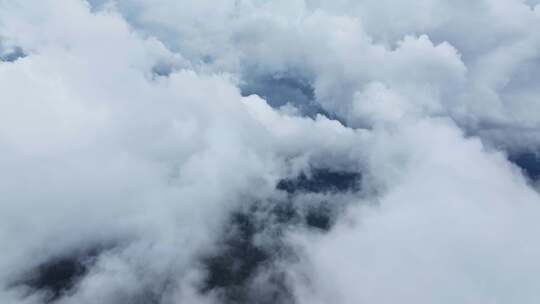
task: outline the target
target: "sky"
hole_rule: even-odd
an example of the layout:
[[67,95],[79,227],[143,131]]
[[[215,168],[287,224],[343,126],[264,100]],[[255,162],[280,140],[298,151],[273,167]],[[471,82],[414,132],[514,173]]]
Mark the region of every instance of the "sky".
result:
[[338,0],[332,1],[312,0],[0,0],[0,285],[0,303],[117,304],[237,303],[276,304],[514,303],[533,304],[540,302],[540,123],[540,4],[538,0]]

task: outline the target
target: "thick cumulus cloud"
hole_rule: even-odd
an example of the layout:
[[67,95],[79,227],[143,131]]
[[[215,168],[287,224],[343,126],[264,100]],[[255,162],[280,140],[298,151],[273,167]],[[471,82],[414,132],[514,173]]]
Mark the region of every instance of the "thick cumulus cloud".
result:
[[0,303],[160,303],[537,303],[540,299],[540,246],[535,237],[540,228],[540,156],[540,4],[536,1],[500,0],[462,1],[430,0],[415,1],[334,1],[300,0],[287,1],[59,0],[28,1],[0,0],[0,278]]

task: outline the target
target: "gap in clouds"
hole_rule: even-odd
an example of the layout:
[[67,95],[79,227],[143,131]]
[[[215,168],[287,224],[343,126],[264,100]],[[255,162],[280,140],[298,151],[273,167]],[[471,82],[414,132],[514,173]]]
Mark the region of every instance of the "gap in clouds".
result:
[[280,199],[254,202],[232,213],[217,245],[218,249],[210,253],[201,260],[203,267],[208,271],[201,287],[201,293],[214,293],[224,303],[245,303],[264,304],[277,303],[282,304],[295,303],[291,286],[283,266],[298,261],[294,248],[284,239],[288,232],[294,230],[310,230],[316,233],[326,233],[331,229],[344,206],[339,203],[336,195],[360,191],[361,173],[331,170],[324,168],[311,168],[308,173],[302,172],[297,177],[279,180],[276,188],[286,194]]
[[523,151],[525,152],[510,154],[508,159],[513,163],[522,169],[525,175],[533,181],[536,181],[540,179],[540,153],[536,151]]
[[74,293],[79,284],[91,270],[101,255],[114,248],[110,246],[103,246],[99,245],[71,252],[66,252],[56,256],[51,257],[42,263],[31,268],[10,284],[10,288],[22,289],[28,296],[38,294],[42,297],[45,303],[55,302],[65,296]]
[[13,47],[9,49],[3,50],[0,43],[0,62],[14,62],[18,60],[27,56],[27,55],[23,50],[22,48],[18,47]]

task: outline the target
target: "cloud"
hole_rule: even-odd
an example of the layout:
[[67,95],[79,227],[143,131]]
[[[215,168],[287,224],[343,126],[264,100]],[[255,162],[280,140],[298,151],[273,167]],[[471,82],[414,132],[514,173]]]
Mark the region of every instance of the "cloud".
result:
[[[306,259],[297,272],[308,277],[308,284],[299,277],[298,303],[325,303],[331,299],[340,303],[393,303],[397,301],[425,303],[449,303],[506,302],[535,303],[538,298],[538,283],[533,274],[540,266],[534,259],[540,249],[532,240],[538,227],[538,193],[531,189],[517,170],[508,164],[500,153],[485,150],[477,139],[465,140],[452,124],[444,121],[424,121],[404,128],[394,134],[381,135],[377,140],[378,147],[394,151],[413,149],[412,153],[402,153],[407,156],[390,164],[387,172],[379,171],[384,182],[392,182],[393,186],[378,199],[377,207],[357,207],[348,213],[354,222],[342,222],[341,226],[323,236],[296,235],[293,239],[295,243],[301,243]],[[452,145],[452,153],[447,153],[447,144]]]
[[21,1],[0,0],[0,234],[0,303],[90,303],[363,303],[538,302],[539,247],[534,243],[540,205],[536,175],[540,135],[539,48],[540,7],[533,1],[502,0],[462,1],[322,1],[310,0],[276,1],[67,0]]

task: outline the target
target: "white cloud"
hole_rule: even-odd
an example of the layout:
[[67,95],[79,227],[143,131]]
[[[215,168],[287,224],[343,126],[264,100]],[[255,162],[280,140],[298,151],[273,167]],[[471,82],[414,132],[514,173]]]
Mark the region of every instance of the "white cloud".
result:
[[[401,151],[402,158],[394,157],[387,169],[377,171],[382,182],[391,184],[387,192],[378,199],[377,207],[355,208],[349,215],[355,223],[343,224],[327,235],[314,237],[296,236],[293,241],[302,243],[307,262],[299,267],[299,273],[310,275],[308,286],[299,280],[300,303],[325,303],[331,299],[339,303],[393,303],[397,302],[436,303],[504,303],[508,302],[535,303],[538,299],[539,281],[534,277],[540,266],[535,260],[540,248],[533,240],[538,229],[537,219],[540,209],[538,193],[531,189],[517,171],[506,162],[501,154],[485,151],[478,140],[464,140],[454,126],[443,121],[423,121],[391,134],[386,133],[376,139],[374,162],[378,169],[381,150]],[[384,162],[390,158],[383,155]]]
[[[323,202],[336,210],[336,226],[327,233],[313,231],[296,223],[276,223],[263,216],[252,219],[263,226],[261,239],[271,245],[282,242],[298,256],[294,263],[273,251],[269,269],[263,268],[254,285],[266,298],[265,279],[281,269],[286,275],[283,283],[298,303],[409,303],[537,303],[540,246],[534,244],[540,205],[538,194],[518,168],[506,160],[505,152],[537,151],[540,141],[540,31],[540,7],[533,1],[502,0],[462,1],[424,0],[413,3],[406,1],[195,1],[59,0],[25,1],[0,0],[0,240],[0,303],[43,303],[39,292],[24,297],[24,288],[14,286],[27,272],[55,258],[101,245],[105,247],[74,289],[58,298],[58,303],[111,303],[145,301],[207,303],[220,302],[219,292],[200,292],[207,271],[200,259],[209,251],[217,251],[232,212],[287,200],[302,214],[302,205]],[[313,168],[362,173],[362,192],[289,195],[274,189],[279,180]],[[243,96],[242,88],[278,90],[281,85],[291,90],[275,96],[286,99],[282,108],[272,108],[260,95]]]

